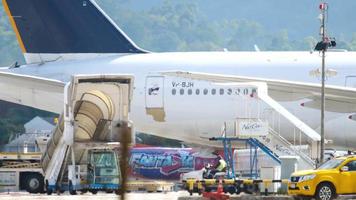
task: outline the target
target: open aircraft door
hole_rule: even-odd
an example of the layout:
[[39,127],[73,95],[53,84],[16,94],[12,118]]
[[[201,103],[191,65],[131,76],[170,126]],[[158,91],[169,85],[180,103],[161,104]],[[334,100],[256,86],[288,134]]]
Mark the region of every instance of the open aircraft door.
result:
[[146,81],[146,90],[145,94],[146,102],[146,108],[163,108],[164,106],[164,77],[162,76],[147,76]]

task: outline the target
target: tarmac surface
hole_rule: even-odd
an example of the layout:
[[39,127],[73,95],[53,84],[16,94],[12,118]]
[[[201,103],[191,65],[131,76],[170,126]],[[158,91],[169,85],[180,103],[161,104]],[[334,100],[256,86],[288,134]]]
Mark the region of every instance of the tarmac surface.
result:
[[[121,200],[120,196],[114,194],[100,193],[94,195],[90,193],[74,195],[70,195],[66,193],[59,195],[55,194],[51,195],[41,194],[30,194],[26,192],[14,192],[9,194],[7,193],[0,193],[0,200],[89,200],[93,199],[98,200]],[[137,192],[127,193],[127,197],[126,200],[199,200],[204,199],[200,196],[196,195],[191,196],[185,191],[180,191],[178,192],[157,193],[153,193]],[[229,198],[232,200],[293,200],[293,198],[288,196],[258,196],[248,195],[242,194],[244,195],[232,196]],[[356,196],[345,196],[337,198],[340,199],[356,199]]]
[[[42,194],[31,194],[24,192],[18,192],[14,193],[9,194],[5,193],[0,193],[0,199],[3,200],[92,200],[117,200],[121,199],[120,196],[114,194],[100,193],[94,195],[90,193],[74,195],[70,195],[66,193],[60,195],[54,194],[50,195]],[[128,193],[126,194],[127,200],[174,200],[181,196],[188,196],[187,192],[182,191],[180,192],[155,193],[146,193],[142,192]]]
[[[54,194],[50,195],[42,194],[30,194],[26,192],[15,192],[10,194],[4,193],[0,193],[0,200],[35,200],[33,199],[40,200],[89,200],[93,199],[98,200],[118,200],[122,198],[114,194],[100,193],[94,195],[90,193],[74,195],[70,195],[66,193],[60,195]],[[191,196],[185,191],[180,191],[178,192],[156,193],[134,192],[126,194],[127,200],[197,200],[204,199],[200,196],[196,195]],[[244,199],[248,200],[257,199],[252,196],[247,197],[247,195],[240,195],[238,196],[231,197],[231,199]],[[277,198],[281,200],[288,199],[288,197],[286,198]],[[271,196],[271,197],[266,199],[277,199]]]
[[[89,193],[81,195],[71,195],[67,194],[57,195],[56,194],[49,196],[45,194],[36,194],[20,193],[16,193],[8,194],[0,193],[0,199],[3,200],[35,200],[33,199],[40,200],[89,200],[93,199],[98,200],[121,200],[120,196],[112,194],[100,193],[93,195]],[[204,199],[200,196],[196,195],[190,196],[185,190],[180,192],[155,193],[145,193],[141,192],[129,193],[128,192],[126,200],[199,200]],[[246,200],[261,199],[261,198],[256,198],[252,196],[246,197],[248,196],[242,196],[238,195],[240,196],[231,197],[231,200],[235,199],[238,200]],[[272,196],[268,198],[263,198],[264,199],[278,199],[276,198]],[[291,199],[293,198],[277,198],[280,200]]]

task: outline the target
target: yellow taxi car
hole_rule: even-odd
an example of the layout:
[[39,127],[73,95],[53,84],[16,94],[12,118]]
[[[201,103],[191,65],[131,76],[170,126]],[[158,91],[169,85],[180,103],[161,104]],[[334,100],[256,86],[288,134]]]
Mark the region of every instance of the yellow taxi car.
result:
[[356,155],[350,156],[337,157],[324,163],[318,168],[314,170],[297,171],[291,175],[291,179],[288,185],[288,193],[293,196],[297,199],[309,199],[314,198],[318,200],[330,200],[336,198],[340,194],[356,194]]

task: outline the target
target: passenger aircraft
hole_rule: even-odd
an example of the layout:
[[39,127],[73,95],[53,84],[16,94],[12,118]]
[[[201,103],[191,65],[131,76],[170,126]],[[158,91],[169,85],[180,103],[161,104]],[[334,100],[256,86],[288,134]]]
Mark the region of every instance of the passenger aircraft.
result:
[[[134,94],[131,109],[131,118],[134,122],[136,130],[195,144],[208,144],[206,137],[218,136],[224,122],[262,114],[273,119],[274,114],[269,112],[268,107],[259,108],[258,100],[248,106],[254,91],[252,87],[238,88],[232,85],[237,82],[262,82],[267,83],[270,96],[311,127],[318,131],[320,123],[320,77],[310,75],[312,71],[320,67],[320,55],[316,52],[187,52],[153,53],[139,48],[99,7],[93,0],[3,0],[4,7],[16,34],[20,47],[24,54],[26,64],[21,66],[13,66],[1,71],[0,86],[0,99],[60,114],[63,108],[63,86],[74,74],[98,74],[111,73],[132,74],[135,78]],[[337,75],[327,79],[326,96],[326,139],[333,141],[329,146],[343,149],[355,147],[356,137],[356,122],[353,120],[356,112],[356,52],[327,52],[327,67],[336,71]],[[281,134],[292,141],[296,136],[286,121],[277,117],[280,122],[277,126]]]

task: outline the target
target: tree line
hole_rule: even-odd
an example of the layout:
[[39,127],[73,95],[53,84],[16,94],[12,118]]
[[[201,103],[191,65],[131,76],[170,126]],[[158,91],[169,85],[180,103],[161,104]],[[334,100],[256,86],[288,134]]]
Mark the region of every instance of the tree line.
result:
[[[133,40],[140,46],[147,50],[160,52],[167,51],[221,51],[224,49],[231,51],[253,51],[256,44],[262,51],[293,51],[303,50],[307,51],[311,50],[319,39],[317,32],[313,35],[306,35],[302,34],[298,37],[290,37],[289,30],[284,28],[280,29],[273,27],[272,31],[258,21],[241,18],[219,18],[215,19],[201,10],[203,2],[199,1],[178,1],[168,0],[162,1],[147,9],[134,9],[126,3],[131,1],[115,0],[97,0],[100,5]],[[14,33],[1,4],[0,9],[0,66],[9,65],[16,61],[24,62]],[[349,38],[340,33],[338,40],[338,48],[349,50],[356,50],[356,31]]]

